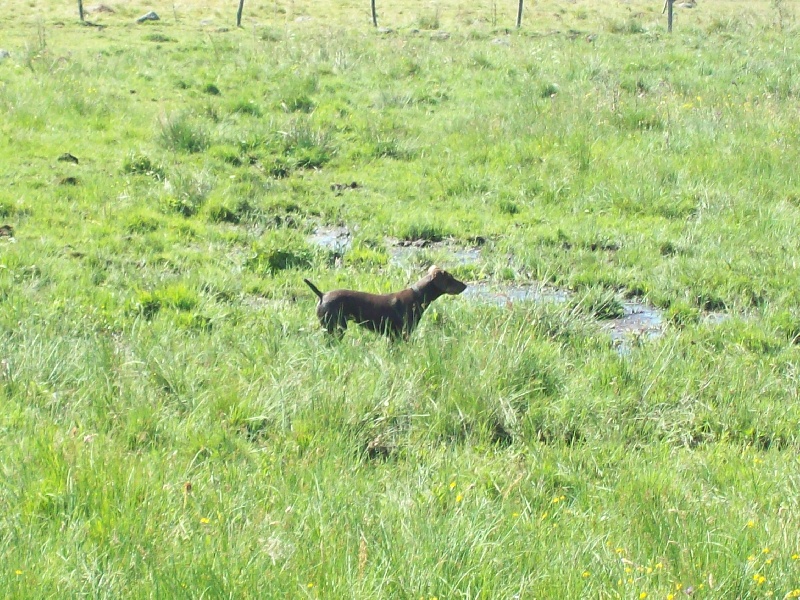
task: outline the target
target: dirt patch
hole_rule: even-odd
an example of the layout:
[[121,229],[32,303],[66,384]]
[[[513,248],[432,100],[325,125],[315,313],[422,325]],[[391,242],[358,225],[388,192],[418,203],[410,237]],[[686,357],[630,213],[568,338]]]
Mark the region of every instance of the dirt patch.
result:
[[336,195],[340,195],[345,190],[357,189],[361,186],[355,181],[348,183],[337,183],[331,184],[331,191],[336,192]]
[[68,162],[74,164],[79,164],[79,159],[70,153],[67,152],[60,155],[57,160],[59,162]]

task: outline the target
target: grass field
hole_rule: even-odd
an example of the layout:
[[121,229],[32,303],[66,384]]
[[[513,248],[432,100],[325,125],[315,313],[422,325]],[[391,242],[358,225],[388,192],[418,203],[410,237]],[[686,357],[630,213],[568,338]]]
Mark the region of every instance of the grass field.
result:
[[[104,27],[81,26],[72,2],[0,0],[0,191],[0,459],[0,596],[7,598],[660,598],[800,598],[800,172],[800,11],[788,1],[701,1],[695,9],[676,9],[675,32],[668,36],[660,2],[537,2],[527,6],[521,30],[514,29],[517,6],[451,1],[378,5],[380,31],[372,28],[368,3],[246,2],[242,29],[234,28],[236,3],[106,2],[112,13],[87,3],[87,20]],[[479,302],[474,296],[440,298],[407,343],[392,343],[354,327],[336,344],[319,330],[305,276],[325,291],[340,286],[387,293],[417,280],[433,260],[464,280],[499,290],[536,283],[569,295],[569,302]],[[604,327],[605,319],[634,297],[664,316],[659,336],[631,336],[621,351]],[[334,225],[350,232],[350,246],[336,251],[311,241],[313,231]],[[392,239],[429,243],[403,263],[395,261]],[[136,25],[135,19],[152,8],[162,20]],[[458,260],[448,249],[469,249],[471,260]]]

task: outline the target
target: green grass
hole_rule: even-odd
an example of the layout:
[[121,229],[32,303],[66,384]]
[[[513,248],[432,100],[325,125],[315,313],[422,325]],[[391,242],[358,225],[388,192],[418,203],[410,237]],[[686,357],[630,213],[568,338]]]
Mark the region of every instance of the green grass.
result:
[[[541,2],[526,8],[524,28],[512,31],[515,5],[379,5],[379,23],[396,31],[374,33],[366,6],[295,3],[245,4],[245,28],[231,28],[234,10],[225,3],[157,9],[163,20],[138,26],[131,22],[151,7],[124,3],[88,17],[106,28],[80,26],[75,8],[44,2],[0,19],[7,58],[0,63],[0,217],[15,236],[0,235],[0,593],[3,597],[638,598],[783,598],[800,596],[800,442],[798,270],[800,213],[798,29],[789,2],[721,3],[679,11],[672,37],[655,3]],[[385,293],[409,285],[452,247],[472,247],[481,239],[479,264],[440,264],[463,277],[504,285],[540,281],[572,292],[567,304],[482,304],[457,296],[437,300],[409,341],[395,344],[352,326],[340,343],[325,339],[314,314],[316,298],[302,281]],[[638,340],[620,354],[603,325],[633,296],[664,310],[664,336]],[[307,236],[321,225],[348,226],[354,244],[341,254],[312,245]],[[393,262],[386,237],[433,243],[410,262]],[[57,160],[66,151],[79,158],[78,165]]]

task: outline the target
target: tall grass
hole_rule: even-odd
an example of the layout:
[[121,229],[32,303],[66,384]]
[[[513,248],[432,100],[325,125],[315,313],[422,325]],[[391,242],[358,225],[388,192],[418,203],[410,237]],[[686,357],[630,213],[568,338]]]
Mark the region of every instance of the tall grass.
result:
[[[397,19],[396,31],[372,35],[342,6],[325,21],[303,1],[253,6],[248,29],[217,32],[228,6],[174,7],[173,19],[132,28],[133,7],[94,17],[104,29],[78,27],[54,5],[3,28],[10,55],[0,65],[0,163],[0,328],[0,523],[0,589],[6,597],[93,597],[786,598],[800,596],[798,514],[798,229],[796,33],[787,5],[680,13],[673,36],[664,36],[659,7],[535,4],[526,30],[505,33],[503,7],[437,5],[435,14],[387,6],[380,19]],[[508,291],[536,280],[570,293],[568,303],[486,302],[446,296],[432,304],[411,340],[397,344],[351,325],[341,342],[327,339],[314,314],[317,299],[304,283],[385,293],[414,283],[434,258],[442,267]],[[631,296],[654,305],[665,314],[662,336],[630,340],[620,352],[604,326]],[[335,252],[314,246],[307,236],[321,226],[347,226],[354,244]],[[391,237],[428,244],[412,261],[395,260]],[[449,32],[437,40],[411,30],[424,27]],[[68,151],[79,162],[58,161]]]

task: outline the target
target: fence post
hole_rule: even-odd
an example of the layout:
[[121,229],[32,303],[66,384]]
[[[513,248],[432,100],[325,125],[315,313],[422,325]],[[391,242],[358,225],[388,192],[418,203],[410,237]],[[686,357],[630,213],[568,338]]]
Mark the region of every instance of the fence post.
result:
[[673,6],[674,0],[667,0],[668,25],[668,32],[671,33],[673,26]]
[[244,2],[244,0],[239,0],[239,2],[237,14],[237,22],[236,20],[237,27],[241,27],[241,20]]
[[518,11],[517,18],[516,27],[519,28],[521,27],[523,8],[523,1],[525,0],[519,0],[518,7]]
[[83,4],[82,0],[78,0],[79,17],[81,22],[85,21],[84,20],[84,15]]
[[371,0],[371,10],[373,23],[374,27],[378,26],[377,22],[376,9],[375,0]]

